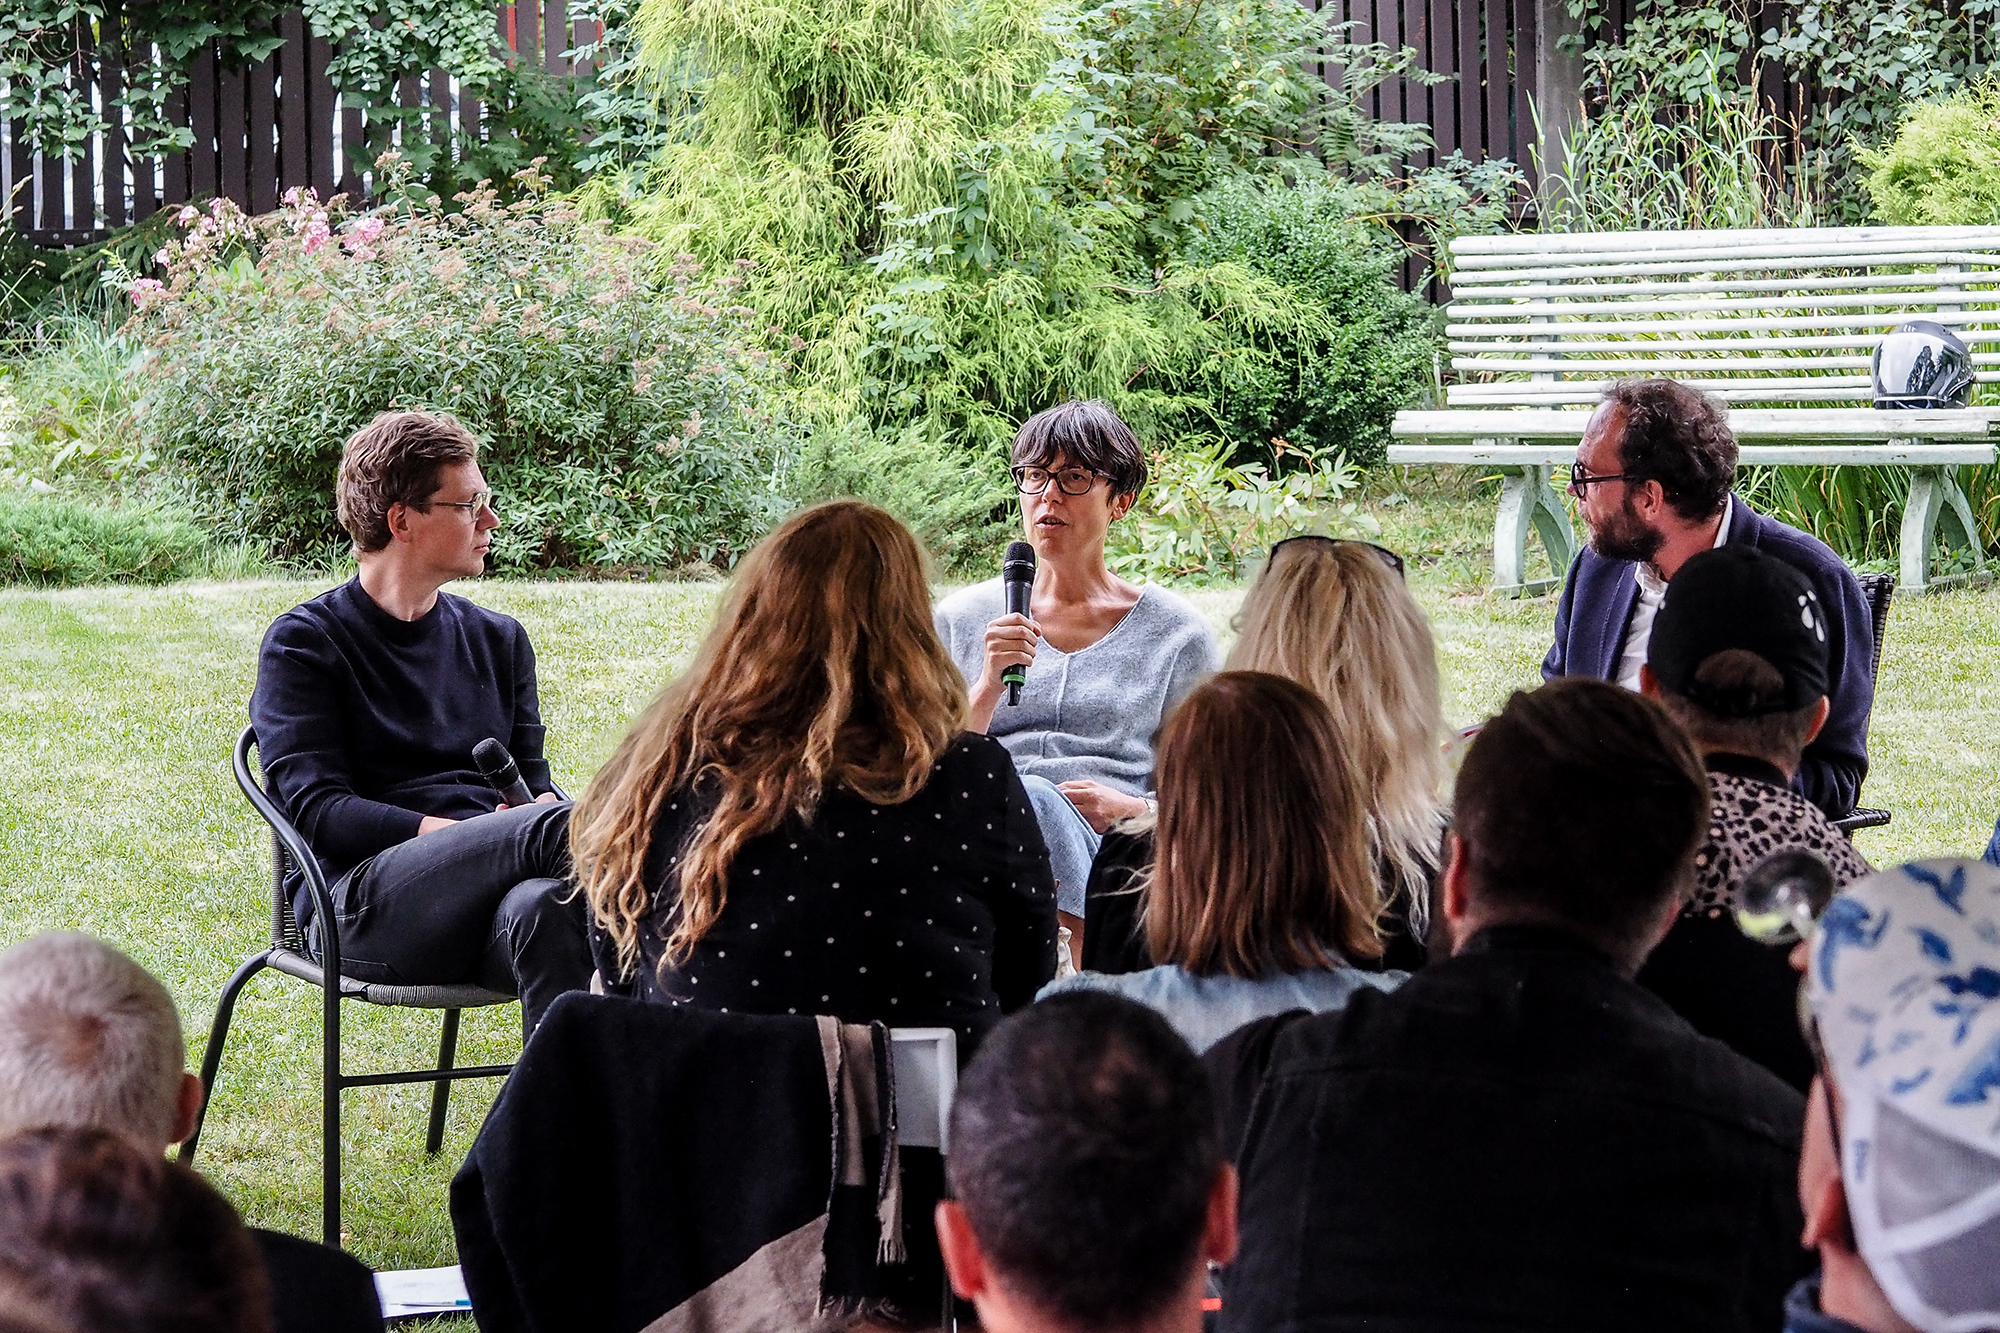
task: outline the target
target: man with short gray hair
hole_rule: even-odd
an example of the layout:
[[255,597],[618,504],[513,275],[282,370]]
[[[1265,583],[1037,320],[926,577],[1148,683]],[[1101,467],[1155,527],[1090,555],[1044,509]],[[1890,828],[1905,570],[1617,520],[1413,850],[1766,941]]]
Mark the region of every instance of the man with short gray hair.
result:
[[[98,1128],[123,1136],[148,1151],[161,1152],[191,1134],[204,1097],[201,1082],[185,1068],[185,1050],[177,1008],[164,986],[134,960],[85,933],[47,931],[0,953],[0,1137],[49,1126]],[[275,1333],[380,1333],[384,1322],[369,1269],[339,1251],[281,1233],[252,1229],[270,1274]]]

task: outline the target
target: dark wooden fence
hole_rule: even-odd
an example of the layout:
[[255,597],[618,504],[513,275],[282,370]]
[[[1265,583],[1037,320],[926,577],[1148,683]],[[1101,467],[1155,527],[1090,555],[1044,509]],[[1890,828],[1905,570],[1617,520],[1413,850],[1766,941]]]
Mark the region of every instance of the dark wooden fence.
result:
[[1378,120],[1429,124],[1438,148],[1417,162],[1426,166],[1459,150],[1471,161],[1504,157],[1532,171],[1535,116],[1531,103],[1565,105],[1577,96],[1573,73],[1554,59],[1554,31],[1543,31],[1543,23],[1566,22],[1563,0],[1322,0],[1321,11],[1336,10],[1338,21],[1351,24],[1349,40],[1415,48],[1421,68],[1452,77],[1431,86],[1401,78],[1388,81],[1371,93],[1364,107]]
[[[196,55],[187,85],[168,102],[169,118],[193,132],[192,146],[159,159],[133,159],[122,124],[95,136],[71,159],[37,153],[0,121],[0,192],[13,228],[38,245],[75,245],[189,199],[225,195],[252,212],[270,211],[290,186],[313,186],[323,198],[337,192],[366,193],[349,147],[363,140],[362,110],[345,106],[325,72],[332,55],[328,42],[309,36],[303,15],[294,11],[279,21],[283,47],[263,61],[232,68],[212,49]],[[498,8],[495,42],[517,60],[539,61],[552,73],[573,73],[565,53],[602,35],[598,25],[569,21],[566,0],[521,0]],[[462,95],[456,80],[436,72],[399,82],[397,104],[424,113],[395,125],[396,142],[415,132],[439,141],[479,132],[481,109],[477,98]],[[89,85],[98,105],[107,108],[154,54],[86,47],[78,81]]]

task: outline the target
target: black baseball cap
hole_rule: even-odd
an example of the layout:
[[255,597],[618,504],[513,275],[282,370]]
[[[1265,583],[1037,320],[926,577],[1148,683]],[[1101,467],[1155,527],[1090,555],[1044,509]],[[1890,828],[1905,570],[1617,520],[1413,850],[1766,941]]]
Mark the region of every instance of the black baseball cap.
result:
[[[1663,691],[1690,701],[1722,718],[1747,718],[1803,709],[1827,692],[1829,649],[1824,610],[1807,575],[1781,560],[1746,546],[1724,546],[1691,556],[1672,576],[1650,634],[1647,663]],[[1721,690],[1696,679],[1703,664],[1716,654],[1731,650],[1749,651],[1769,663],[1783,679],[1783,691]]]

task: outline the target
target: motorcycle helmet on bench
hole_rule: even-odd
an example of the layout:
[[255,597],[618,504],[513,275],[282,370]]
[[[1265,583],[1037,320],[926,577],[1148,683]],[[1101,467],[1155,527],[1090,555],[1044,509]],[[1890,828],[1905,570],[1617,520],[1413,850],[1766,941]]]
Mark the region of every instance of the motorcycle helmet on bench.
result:
[[1960,409],[1968,405],[1973,379],[1973,364],[1967,344],[1947,328],[1934,321],[1913,321],[1902,324],[1885,335],[1874,352],[1872,365],[1874,406],[1879,409]]

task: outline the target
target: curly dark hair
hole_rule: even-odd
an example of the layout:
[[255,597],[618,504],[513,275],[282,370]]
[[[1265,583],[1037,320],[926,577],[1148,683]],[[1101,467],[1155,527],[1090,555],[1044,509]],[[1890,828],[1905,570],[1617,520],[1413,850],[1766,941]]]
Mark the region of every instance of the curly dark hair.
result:
[[1668,504],[1684,519],[1704,519],[1721,512],[1735,477],[1739,449],[1728,425],[1726,409],[1719,401],[1675,380],[1659,379],[1618,381],[1605,391],[1604,401],[1625,408],[1624,428],[1619,444],[1621,472],[1660,482]]

